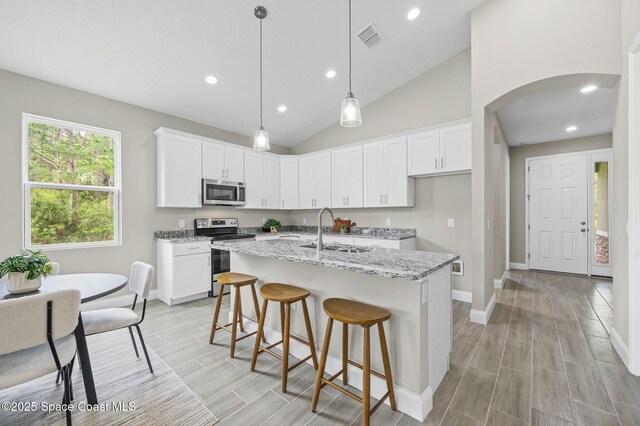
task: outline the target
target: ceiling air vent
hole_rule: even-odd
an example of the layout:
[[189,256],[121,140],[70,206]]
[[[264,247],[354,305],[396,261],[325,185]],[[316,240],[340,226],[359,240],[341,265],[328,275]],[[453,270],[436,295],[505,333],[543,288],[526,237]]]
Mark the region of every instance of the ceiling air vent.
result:
[[358,35],[358,36],[367,47],[371,48],[380,43],[384,38],[376,26],[372,23],[366,26]]

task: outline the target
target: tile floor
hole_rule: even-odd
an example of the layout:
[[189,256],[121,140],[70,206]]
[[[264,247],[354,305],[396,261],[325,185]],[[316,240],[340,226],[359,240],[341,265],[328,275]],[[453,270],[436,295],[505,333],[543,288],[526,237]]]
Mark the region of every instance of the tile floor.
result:
[[[459,425],[561,425],[568,424],[605,425],[613,424],[640,425],[640,378],[630,375],[610,343],[608,332],[612,323],[613,290],[611,281],[537,272],[511,271],[503,289],[498,291],[497,302],[489,324],[484,326],[469,321],[470,303],[453,302],[454,338],[450,369],[434,396],[434,406],[424,424]],[[309,411],[315,372],[310,365],[301,366],[290,373],[287,394],[280,393],[280,364],[267,355],[259,357],[255,373],[249,369],[253,337],[237,342],[235,359],[229,358],[229,333],[218,332],[214,346],[208,343],[213,307],[212,298],[170,307],[158,301],[150,302],[147,317],[142,326],[148,344],[203,401],[208,408],[223,424],[264,425],[360,424],[360,404],[327,386],[321,393],[317,415]],[[372,425],[415,425],[421,423],[384,405],[372,416]],[[223,315],[228,313],[229,303],[225,299]]]

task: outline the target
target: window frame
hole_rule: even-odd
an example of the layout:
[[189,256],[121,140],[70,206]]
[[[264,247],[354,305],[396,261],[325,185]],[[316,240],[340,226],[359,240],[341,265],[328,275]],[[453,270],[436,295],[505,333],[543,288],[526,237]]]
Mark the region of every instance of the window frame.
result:
[[[35,250],[60,250],[84,248],[122,246],[122,200],[121,177],[121,133],[117,131],[35,115],[27,113],[22,113],[22,242],[22,247]],[[115,185],[111,187],[37,182],[29,182],[29,164],[28,127],[31,122],[52,126],[63,127],[79,131],[84,131],[110,137],[114,142],[114,173]],[[31,245],[31,188],[45,188],[69,190],[82,190],[106,192],[114,193],[114,239],[110,241],[104,241]]]

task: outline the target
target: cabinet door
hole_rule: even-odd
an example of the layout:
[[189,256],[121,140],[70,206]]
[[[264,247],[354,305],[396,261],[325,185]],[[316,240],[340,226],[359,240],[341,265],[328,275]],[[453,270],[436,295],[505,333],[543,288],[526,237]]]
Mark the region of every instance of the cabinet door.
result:
[[202,141],[202,178],[207,179],[212,179],[217,180],[224,179],[225,167],[225,147],[222,145],[207,141]]
[[181,298],[209,291],[211,288],[211,254],[208,253],[179,256],[173,257],[174,272],[173,281],[172,298]]
[[471,123],[440,130],[440,140],[441,172],[450,172],[466,170],[471,170],[472,142],[471,131]]
[[298,158],[291,158],[281,157],[281,162],[280,166],[281,172],[281,203],[280,207],[283,209],[298,209],[298,184],[299,186],[298,178]]
[[157,203],[158,207],[201,207],[201,141],[193,138],[165,133],[158,138],[158,196]]
[[331,205],[331,196],[332,192],[331,183],[331,175],[332,171],[331,166],[331,153],[326,153],[317,155],[314,157],[315,163],[315,207],[319,208],[323,207],[327,207]]
[[437,130],[417,134],[408,136],[408,175],[413,176],[437,173],[440,165],[440,132]]
[[299,207],[302,209],[310,209],[315,207],[315,159],[311,156],[299,158]]
[[384,167],[385,163],[384,159],[383,146],[382,141],[363,145],[364,179],[364,207],[379,207],[383,205],[384,201]]
[[245,208],[260,208],[264,207],[264,175],[263,154],[256,152],[247,152],[244,157],[245,165],[245,183],[246,187],[245,192],[246,201]]
[[244,150],[240,149],[225,147],[225,180],[235,182],[245,182],[244,169]]
[[346,198],[349,191],[349,150],[339,150],[331,152],[332,160],[332,170],[331,174],[332,192],[332,199],[331,206],[335,208],[341,208],[347,206]]
[[362,146],[361,146],[348,149],[348,174],[347,179],[348,183],[347,202],[347,207],[363,207],[363,153]]
[[263,193],[265,201],[264,208],[275,209],[280,208],[280,167],[279,158],[275,156],[265,155],[263,157],[264,172],[263,179]]
[[385,173],[386,177],[385,188],[385,197],[384,202],[385,206],[405,206],[409,205],[408,198],[409,187],[407,171],[407,157],[406,138],[402,137],[384,141]]

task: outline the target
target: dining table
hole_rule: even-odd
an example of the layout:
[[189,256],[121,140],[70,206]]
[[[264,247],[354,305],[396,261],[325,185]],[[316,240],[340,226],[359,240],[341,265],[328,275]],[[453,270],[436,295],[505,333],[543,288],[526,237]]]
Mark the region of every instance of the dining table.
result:
[[[80,273],[76,274],[70,274],[50,275],[42,279],[42,285],[38,290],[26,293],[12,294],[6,290],[6,283],[0,279],[0,301],[20,297],[26,297],[33,295],[62,290],[73,289],[79,290],[81,295],[81,303],[93,301],[116,292],[124,287],[128,280],[126,276],[112,273]],[[95,387],[88,348],[81,314],[79,314],[78,323],[74,331],[76,341],[78,357],[80,362],[84,385],[87,398],[87,403],[93,405],[98,404],[97,392]]]

